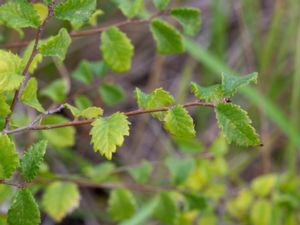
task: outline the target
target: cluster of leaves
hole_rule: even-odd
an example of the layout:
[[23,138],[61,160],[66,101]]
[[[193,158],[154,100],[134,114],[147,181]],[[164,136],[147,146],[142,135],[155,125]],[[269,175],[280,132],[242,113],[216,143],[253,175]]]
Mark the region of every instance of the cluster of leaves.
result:
[[[110,160],[117,147],[123,144],[125,136],[129,136],[130,124],[127,113],[118,112],[103,117],[103,109],[93,105],[87,97],[79,96],[74,100],[74,104],[64,103],[67,98],[67,87],[63,80],[56,80],[39,93],[56,103],[63,103],[75,119],[71,121],[59,115],[50,115],[38,99],[38,82],[36,78],[25,79],[28,73],[32,74],[45,57],[56,57],[61,63],[65,58],[72,41],[72,36],[66,28],[61,28],[57,34],[44,40],[36,40],[28,45],[21,56],[5,50],[0,50],[0,104],[1,128],[13,111],[12,100],[16,90],[22,90],[17,99],[43,115],[36,123],[46,128],[39,134],[43,139],[30,147],[22,156],[20,160],[16,148],[15,140],[7,135],[7,128],[0,136],[0,180],[7,184],[4,180],[11,179],[14,173],[19,170],[18,177],[25,182],[15,185],[19,188],[7,213],[7,224],[12,225],[36,225],[40,223],[40,211],[33,194],[33,190],[27,187],[40,171],[48,143],[53,147],[69,147],[75,144],[75,129],[71,126],[58,129],[48,130],[51,125],[70,122],[87,121],[91,122],[91,143],[96,151]],[[191,89],[197,100],[194,105],[208,105],[214,108],[219,127],[229,143],[233,143],[242,146],[257,146],[261,143],[246,112],[236,105],[225,101],[236,93],[239,88],[257,80],[257,73],[241,77],[224,74],[221,84],[205,87],[192,82]],[[54,15],[57,19],[69,21],[74,29],[78,29],[88,24],[93,25],[101,11],[96,9],[97,0],[65,0],[58,3],[46,0],[43,4],[17,0],[8,2],[0,6],[0,23],[16,30],[22,35],[22,28],[35,28],[42,32],[48,19]],[[184,52],[184,36],[194,36],[199,30],[201,25],[200,12],[197,8],[175,8],[165,10],[170,0],[154,0],[153,2],[159,11],[158,15],[145,19],[137,19],[136,23],[150,23],[150,31],[156,43],[157,52],[161,54],[178,54]],[[175,199],[182,199],[187,208],[192,209],[202,207],[202,197],[194,194],[162,192],[142,209],[143,218],[132,217],[136,211],[136,202],[132,193],[126,189],[114,189],[111,194],[108,211],[114,221],[133,219],[137,225],[152,215],[165,224],[174,224],[184,219],[185,215],[179,213]],[[117,26],[113,25],[104,29],[100,36],[101,42],[100,51],[104,62],[94,62],[82,61],[72,74],[72,78],[89,86],[97,79],[102,79],[110,71],[120,73],[130,70],[134,53],[134,47],[128,36]],[[136,113],[149,111],[154,118],[162,122],[164,127],[175,139],[185,142],[192,141],[196,134],[193,119],[187,110],[188,105],[176,104],[173,96],[161,87],[147,94],[137,88],[134,93],[140,110]],[[59,221],[79,205],[80,195],[76,184],[68,181],[57,181],[47,186],[41,200],[41,206],[55,221]],[[209,168],[212,162],[204,161],[168,159],[166,164],[170,171],[172,184],[190,188],[195,191],[200,190],[197,185],[205,185],[205,175],[199,178],[199,173],[205,167]],[[110,105],[119,103],[124,95],[123,89],[116,85],[104,82],[99,89],[99,93],[105,104]],[[121,0],[115,2],[124,15],[131,19],[140,16],[144,10],[144,0]],[[137,182],[145,183],[152,170],[152,166],[145,162],[140,165],[140,169],[129,172]],[[163,14],[175,19],[183,28],[182,32],[165,20],[157,18]],[[17,120],[9,121],[8,129],[23,127]],[[218,165],[225,165],[224,158],[216,158]],[[112,167],[108,165],[107,170],[112,172]],[[26,127],[35,126],[34,122]]]

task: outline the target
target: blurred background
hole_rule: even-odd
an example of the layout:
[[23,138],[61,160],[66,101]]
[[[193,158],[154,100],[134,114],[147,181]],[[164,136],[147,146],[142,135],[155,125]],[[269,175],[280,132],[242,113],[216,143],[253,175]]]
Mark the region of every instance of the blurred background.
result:
[[[112,162],[108,162],[98,154],[94,153],[90,145],[89,126],[76,127],[74,142],[69,145],[53,144],[55,151],[48,151],[45,171],[65,175],[82,174],[98,182],[120,181],[130,185],[136,179],[132,171],[149,164],[152,172],[144,184],[163,188],[175,187],[181,190],[201,194],[201,204],[192,210],[187,210],[179,204],[179,218],[176,224],[256,224],[262,225],[275,224],[300,225],[300,179],[298,175],[299,167],[298,163],[300,142],[300,0],[173,0],[170,6],[191,6],[201,9],[202,23],[201,32],[193,39],[185,38],[186,53],[181,55],[163,56],[155,53],[155,44],[149,32],[148,25],[138,24],[121,27],[134,42],[135,50],[132,69],[127,74],[113,74],[102,65],[99,49],[99,33],[93,36],[74,39],[64,64],[51,60],[43,61],[36,72],[42,92],[40,97],[44,106],[50,106],[54,97],[46,90],[47,85],[65,92],[61,100],[59,96],[57,102],[67,99],[68,103],[88,104],[89,101],[105,110],[106,115],[119,111],[128,111],[138,108],[133,93],[136,86],[148,93],[159,86],[171,92],[180,104],[194,99],[190,92],[190,82],[195,81],[204,86],[221,82],[221,72],[227,72],[238,75],[245,75],[255,71],[259,73],[258,85],[244,88],[232,101],[247,110],[265,146],[254,148],[241,148],[231,145],[227,145],[219,133],[214,114],[211,109],[201,108],[189,109],[194,119],[197,131],[197,138],[190,140],[173,140],[164,130],[160,123],[148,115],[137,116],[131,119],[131,135],[126,138],[124,146],[118,149]],[[105,215],[109,193],[108,188],[90,187],[81,187],[81,207],[61,222],[56,223],[45,216],[43,224],[82,224],[90,225],[105,224],[119,224]],[[126,20],[112,1],[104,0],[97,6],[105,13],[98,18],[98,26],[105,26]],[[86,69],[83,60],[89,65],[97,66],[95,79],[92,84],[87,84],[75,78]],[[1,28],[2,43],[13,43],[20,39],[17,33]],[[52,20],[45,32],[45,37],[57,33],[60,27],[70,25]],[[151,199],[150,194],[135,187],[140,209]],[[149,217],[136,224],[175,224],[166,220],[156,220]],[[145,0],[146,10],[142,16],[152,15],[156,11],[151,0]],[[36,134],[26,133],[26,138],[18,140],[22,146],[29,144]],[[35,34],[29,30],[25,35],[25,40],[30,40]],[[65,110],[60,114],[67,118],[72,116]],[[64,81],[64,86],[52,85],[60,80]],[[19,115],[14,120],[27,120]],[[167,19],[175,26],[180,27],[174,21]],[[14,48],[15,53],[23,50]],[[27,110],[29,116],[35,113]],[[20,105],[20,115],[24,109]],[[182,180],[174,182],[175,177]],[[135,224],[127,220],[126,224]]]

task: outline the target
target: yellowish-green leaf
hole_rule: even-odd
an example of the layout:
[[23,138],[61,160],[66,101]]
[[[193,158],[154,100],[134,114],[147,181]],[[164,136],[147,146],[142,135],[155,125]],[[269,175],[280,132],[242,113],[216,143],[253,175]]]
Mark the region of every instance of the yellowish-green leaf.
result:
[[265,197],[270,194],[272,190],[275,186],[277,181],[277,179],[276,175],[272,174],[267,174],[269,175],[265,175],[255,178],[251,184],[251,187],[254,192],[255,193],[260,196],[263,197]]
[[224,92],[224,95],[227,97],[233,96],[240,88],[251,83],[257,83],[258,72],[257,74],[256,72],[251,74],[243,76],[236,76],[225,73],[222,74],[222,84]]
[[119,28],[115,27],[111,27],[101,34],[101,46],[100,48],[103,55],[104,60],[109,67],[111,67],[112,70],[116,72],[124,72],[128,71],[131,67],[131,63],[132,57],[134,53],[134,47],[131,42],[131,41],[127,36],[126,34],[119,30]]
[[192,36],[196,35],[199,32],[201,24],[200,11],[198,8],[186,7],[184,8],[172,8],[170,12],[171,15],[183,26],[185,34]]
[[179,32],[172,26],[166,22],[162,20],[158,19],[154,19],[151,24],[151,31],[156,43],[157,49],[157,51],[161,54],[174,54],[183,53],[185,49],[184,46],[182,38]]
[[242,110],[239,106],[229,103],[219,103],[215,110],[219,128],[222,130],[225,136],[229,143],[233,143],[238,145],[247,147],[248,146],[257,146],[261,145],[260,139],[259,139],[258,135],[253,127],[252,127],[250,118],[248,116],[246,111]]
[[113,220],[116,221],[121,221],[123,220],[128,219],[134,215],[136,208],[136,203],[133,194],[128,190],[123,188],[119,188],[113,190],[110,195],[108,212]]
[[11,141],[7,135],[0,134],[0,180],[6,179],[11,177],[14,171],[18,168],[19,164],[19,160],[15,145],[13,141]]
[[193,82],[191,84],[191,89],[195,96],[200,100],[202,100],[208,102],[215,101],[219,101],[224,97],[223,92],[222,86],[220,85],[214,85],[206,87],[199,86],[199,85]]
[[66,215],[70,213],[79,206],[80,198],[80,194],[78,188],[74,183],[64,182],[54,182],[47,187],[44,194],[42,198],[42,206],[48,215],[57,222],[60,222]]
[[253,225],[270,225],[271,220],[272,216],[272,207],[271,203],[266,200],[262,199],[256,201],[253,206],[250,213],[250,218]]
[[122,12],[126,17],[131,18],[137,15],[144,9],[144,0],[116,0],[117,3]]
[[37,97],[37,88],[38,90],[37,84],[37,80],[34,78],[30,78],[26,86],[22,92],[20,100],[25,104],[34,108],[40,112],[45,112],[44,108],[42,106],[39,101]]
[[4,95],[0,95],[0,116],[4,116],[9,114],[11,112],[10,107],[7,103],[6,100],[6,96]]
[[241,218],[245,217],[248,213],[248,211],[253,201],[254,197],[252,192],[246,189],[245,190],[241,190],[235,198],[228,201],[226,205],[228,211],[231,216],[235,218]]
[[70,44],[71,44],[71,39],[69,35],[67,30],[65,28],[61,28],[58,34],[49,38],[45,41],[39,46],[39,52],[44,56],[55,56],[59,58],[62,62],[64,60],[68,49]]
[[0,93],[2,93],[6,91],[12,91],[18,88],[23,80],[25,78],[21,75],[22,73],[22,60],[16,55],[10,52],[4,51],[5,50],[0,50]]
[[101,155],[104,155],[107,159],[112,160],[112,153],[116,152],[116,147],[122,145],[124,141],[124,136],[129,136],[129,127],[130,123],[125,115],[122,113],[117,112],[112,115],[108,117],[103,118],[99,118],[92,123],[92,128],[90,134],[92,137],[91,142],[93,145],[95,151],[99,151]]
[[41,21],[37,12],[33,6],[33,5],[29,3],[26,1],[10,1],[0,6],[0,21],[3,21],[7,26],[18,29],[19,28],[31,27],[36,28],[41,24]]
[[177,106],[169,110],[164,119],[164,125],[165,129],[169,131],[174,137],[181,138],[195,137],[195,132],[193,120],[192,118],[184,107],[180,105],[177,105]]
[[18,190],[18,191],[14,200],[8,212],[8,216],[7,221],[9,225],[38,225],[41,223],[40,214],[39,208],[31,192],[26,188]]
[[38,15],[39,15],[40,19],[41,23],[42,21],[43,23],[48,16],[48,8],[45,4],[41,3],[37,3],[33,4],[34,9],[36,10]]
[[103,115],[103,109],[102,109],[99,107],[89,107],[82,110],[76,107],[66,103],[65,105],[71,112],[74,117],[79,118],[77,117],[82,117],[88,119],[96,118]]
[[[22,65],[24,69],[27,63],[28,63],[29,59],[31,56],[34,45],[34,42],[31,42],[26,48],[23,54],[22,61]],[[33,73],[36,69],[37,68],[39,63],[41,62],[43,58],[42,54],[38,53],[34,56],[34,57],[29,67],[28,71],[31,73]]]

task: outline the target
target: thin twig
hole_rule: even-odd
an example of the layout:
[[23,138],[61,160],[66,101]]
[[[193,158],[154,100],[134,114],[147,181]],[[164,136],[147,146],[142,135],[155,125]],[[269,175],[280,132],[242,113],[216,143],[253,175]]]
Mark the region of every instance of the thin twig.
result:
[[[65,127],[74,126],[87,125],[92,123],[95,119],[88,119],[86,120],[75,120],[68,122],[58,124],[42,125],[34,125],[30,124],[13,130],[7,130],[3,131],[4,134],[8,134],[17,133],[30,130],[45,130],[61,128]],[[123,114],[129,117],[131,116],[135,116],[145,114],[168,111],[171,107],[160,107],[162,108],[150,109],[140,109],[132,111],[126,112]],[[188,108],[190,107],[201,106],[213,108],[215,107],[215,103],[209,103],[198,101],[193,101],[195,102],[190,102],[183,105],[183,107]]]

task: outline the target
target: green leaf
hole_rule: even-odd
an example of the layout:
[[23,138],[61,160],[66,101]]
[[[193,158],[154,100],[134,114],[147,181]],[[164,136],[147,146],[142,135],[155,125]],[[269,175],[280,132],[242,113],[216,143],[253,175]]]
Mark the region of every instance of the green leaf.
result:
[[269,225],[271,221],[272,213],[272,207],[271,203],[266,200],[261,199],[256,201],[253,206],[250,213],[250,218],[253,225]]
[[[31,42],[26,48],[23,54],[22,61],[22,66],[24,69],[27,63],[28,63],[29,59],[31,56],[33,50],[34,44],[34,42]],[[38,65],[42,60],[43,58],[42,54],[38,53],[34,56],[34,57],[28,70],[31,73],[33,73],[36,69]]]
[[197,34],[199,32],[201,24],[200,10],[197,8],[188,7],[184,8],[175,8],[171,9],[170,14],[183,26],[185,34],[190,35],[188,36],[193,36]]
[[222,74],[222,84],[225,96],[230,97],[234,95],[240,88],[247,85],[251,83],[257,83],[258,72],[257,74],[256,72],[251,74],[243,76],[236,76],[225,73]]
[[41,23],[39,16],[33,5],[25,1],[10,1],[0,6],[0,21],[2,21],[8,26],[16,29],[21,28],[30,27],[37,28]]
[[265,197],[270,194],[274,187],[275,187],[277,180],[277,179],[276,175],[270,174],[266,175],[265,175],[255,178],[254,180],[251,184],[251,189],[252,187],[253,192],[262,197]]
[[129,127],[130,123],[127,119],[127,117],[122,113],[117,112],[108,117],[104,118],[100,118],[96,120],[92,123],[92,128],[90,134],[92,137],[91,142],[93,145],[95,151],[99,151],[101,155],[104,155],[107,159],[112,160],[112,153],[116,152],[116,146],[121,146],[124,141],[124,136],[129,136]]
[[189,210],[195,210],[193,209],[200,210],[204,210],[207,206],[207,199],[201,195],[197,193],[193,193],[185,192],[184,195],[187,201],[189,206]]
[[165,9],[168,5],[170,2],[170,0],[153,0],[153,2],[156,8],[160,9],[161,10]]
[[92,104],[91,100],[87,97],[83,95],[80,95],[76,97],[74,101],[76,107],[77,107],[82,110],[86,109],[87,108],[92,106]]
[[119,7],[122,12],[126,17],[131,18],[137,15],[144,9],[144,0],[116,0],[117,3]]
[[151,31],[154,38],[156,42],[157,47],[157,51],[161,54],[175,54],[182,53],[185,51],[183,41],[181,36],[179,32],[172,26],[166,22],[162,20],[158,19],[154,19],[151,24]]
[[[48,130],[43,130],[42,133],[47,140],[48,140],[50,144],[56,147],[62,147],[60,148],[73,146],[75,142],[75,128],[73,127],[65,127],[63,128],[54,129]],[[50,115],[43,119],[43,120],[42,124],[45,125],[56,124],[68,122],[70,121],[59,115]]]
[[108,204],[109,204],[108,212],[113,220],[116,221],[121,221],[127,219],[128,219],[134,215],[136,208],[136,203],[133,195],[130,190],[129,190],[122,188],[119,188],[115,189],[111,192]]
[[238,106],[233,104],[227,103],[220,103],[216,106],[215,110],[219,128],[223,131],[225,136],[229,143],[233,143],[238,145],[247,147],[248,146],[257,146],[261,145],[260,139],[259,139],[258,135],[253,127],[252,127],[250,118],[248,117],[247,112],[243,110]]
[[180,159],[178,158],[169,158],[166,160],[166,164],[171,174],[171,180],[174,184],[179,185],[183,183],[188,177],[191,172],[195,167],[195,162],[193,159],[189,158]]
[[38,90],[37,84],[37,80],[34,78],[30,78],[26,86],[22,92],[20,100],[25,104],[34,108],[40,112],[45,112],[44,108],[42,106],[37,98],[37,88]]
[[235,218],[242,218],[246,216],[249,212],[249,209],[254,199],[254,195],[253,194],[250,190],[246,189],[243,190],[242,189],[234,199],[230,199],[226,204],[227,209],[230,215],[234,217]]
[[82,60],[79,65],[73,73],[72,72],[72,77],[77,80],[82,82],[83,83],[88,85],[89,83],[90,85],[93,80],[93,75],[90,64],[88,61],[84,60]]
[[5,116],[9,114],[11,112],[10,107],[6,102],[6,96],[2,95],[0,95],[0,116]]
[[196,132],[195,132],[193,120],[186,109],[182,106],[178,105],[173,108],[169,110],[164,119],[164,125],[165,129],[169,131],[174,137],[183,138],[194,137]]
[[102,84],[99,89],[99,92],[102,99],[104,103],[110,106],[115,105],[121,102],[124,98],[125,93],[121,86],[112,84]]
[[103,110],[101,108],[97,107],[89,107],[85,109],[82,110],[75,107],[71,105],[66,103],[65,105],[71,112],[73,116],[77,118],[80,117],[88,119],[91,119],[96,118],[102,115],[103,115]]
[[0,134],[0,150],[1,148],[0,155],[0,180],[6,179],[11,177],[14,171],[18,168],[19,164],[19,160],[17,151],[13,141],[11,141],[7,135]]
[[65,81],[61,79],[59,79],[54,81],[44,89],[41,91],[41,95],[45,96],[49,98],[55,102],[56,103],[60,103],[64,101],[66,97],[67,93],[67,89]]
[[79,23],[87,21],[95,10],[96,8],[96,0],[66,0],[61,2],[61,3],[57,5],[54,11],[55,15],[58,19],[71,21],[73,23]]
[[154,212],[154,216],[164,224],[168,225],[172,225],[176,224],[176,220],[178,219],[178,213],[174,199],[169,195],[171,194],[167,192],[163,192],[159,194],[159,198]]
[[47,214],[53,219],[57,222],[60,222],[66,215],[70,213],[79,206],[80,198],[80,194],[78,188],[74,183],[66,182],[54,182],[47,187],[44,194],[42,198],[42,205]]
[[40,45],[39,48],[38,47],[40,53],[44,56],[54,56],[58,57],[62,62],[64,60],[68,49],[70,44],[71,44],[71,38],[68,33],[68,32],[65,28],[61,28],[58,34],[49,38]]
[[131,67],[131,63],[132,57],[134,53],[134,47],[131,42],[131,41],[127,36],[126,34],[119,30],[119,28],[115,27],[111,27],[101,34],[101,47],[100,47],[105,63],[115,72],[124,72],[128,71]]
[[223,90],[221,85],[214,85],[207,87],[203,87],[193,82],[191,84],[191,89],[195,96],[200,100],[202,100],[208,102],[215,101],[219,101],[224,97]]
[[140,162],[140,165],[130,168],[129,171],[130,175],[133,177],[136,182],[141,183],[143,184],[147,182],[152,172],[152,165],[147,161],[143,160],[141,164]]
[[29,190],[25,188],[23,189],[19,189],[13,202],[8,212],[8,216],[7,221],[9,225],[38,225],[41,223],[40,214],[39,208],[33,196]]
[[4,51],[5,50],[0,50],[0,93],[2,93],[6,91],[12,91],[18,88],[23,80],[24,78],[22,75],[22,71],[23,69],[22,64],[22,60],[16,55],[10,52]]
[[25,153],[20,163],[20,173],[24,179],[28,180],[32,180],[37,174],[39,170],[39,168],[43,160],[46,150],[47,145],[47,141],[46,140],[42,140],[37,143],[32,145]]
[[115,164],[109,161],[105,162],[103,162],[95,166],[92,166],[85,168],[85,174],[91,179],[96,182],[101,182],[110,180],[113,176],[113,173],[116,167]]
[[[155,109],[163,107],[167,107],[171,106],[174,102],[174,98],[173,97],[170,93],[166,91],[161,88],[155,89],[152,93],[148,94],[144,93],[140,89],[136,88],[135,93],[135,97],[137,100],[139,108],[140,107],[146,109]],[[152,113],[151,115],[160,120],[163,121],[166,114],[166,112],[155,112],[157,113]]]

